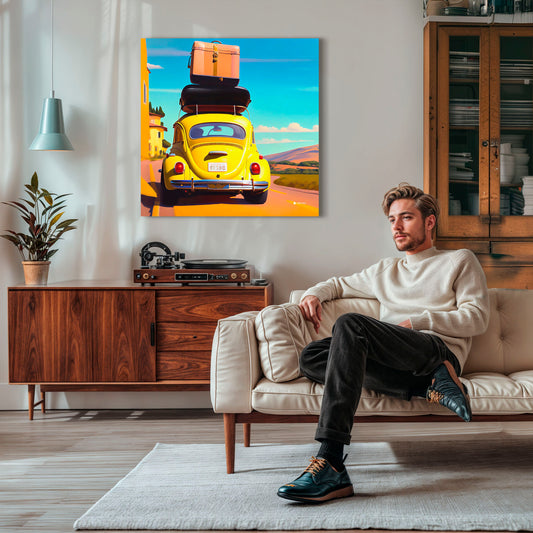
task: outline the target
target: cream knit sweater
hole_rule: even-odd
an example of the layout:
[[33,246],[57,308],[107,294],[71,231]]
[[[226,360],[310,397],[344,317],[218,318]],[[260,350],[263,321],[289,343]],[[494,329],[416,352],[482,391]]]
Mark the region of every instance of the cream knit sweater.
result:
[[441,251],[434,248],[400,258],[386,258],[361,272],[345,277],[335,277],[320,283],[306,291],[303,296],[314,295],[322,302],[339,298],[360,297],[377,299],[380,303],[380,321],[397,324],[409,318],[414,329],[439,336],[456,356],[462,369],[467,358],[471,345],[471,337],[482,334],[488,326],[489,312],[489,301],[485,275],[476,257],[470,250]]

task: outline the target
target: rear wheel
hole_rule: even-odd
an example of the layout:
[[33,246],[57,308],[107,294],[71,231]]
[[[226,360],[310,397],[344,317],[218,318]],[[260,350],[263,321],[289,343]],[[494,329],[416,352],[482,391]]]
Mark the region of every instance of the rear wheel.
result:
[[243,193],[244,198],[247,202],[255,204],[264,204],[267,200],[268,194],[268,190],[259,193],[247,192]]
[[173,206],[177,204],[179,200],[180,195],[180,191],[176,190],[170,190],[166,188],[165,183],[164,174],[164,170],[163,165],[161,171],[160,194],[160,204],[167,206]]

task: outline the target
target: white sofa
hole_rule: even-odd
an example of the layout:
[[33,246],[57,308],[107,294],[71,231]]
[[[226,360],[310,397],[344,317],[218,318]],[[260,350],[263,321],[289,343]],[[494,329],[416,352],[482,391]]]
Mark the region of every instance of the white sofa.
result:
[[[334,300],[323,304],[323,319],[318,333],[303,318],[297,304],[304,291],[293,291],[289,303],[269,306],[258,312],[247,312],[220,320],[213,339],[211,367],[211,401],[215,412],[224,414],[227,468],[229,474],[234,471],[235,423],[243,423],[245,447],[250,445],[250,424],[254,422],[316,422],[319,414],[323,387],[300,375],[298,361],[302,349],[311,341],[331,335],[331,329],[337,317],[347,312],[356,312],[375,317],[379,316],[379,303],[375,300],[356,298]],[[487,332],[473,339],[472,348],[461,378],[470,393],[473,421],[518,420],[533,419],[533,290],[490,289],[490,320]],[[365,421],[460,421],[439,404],[430,404],[420,397],[407,401],[364,390],[355,418]]]

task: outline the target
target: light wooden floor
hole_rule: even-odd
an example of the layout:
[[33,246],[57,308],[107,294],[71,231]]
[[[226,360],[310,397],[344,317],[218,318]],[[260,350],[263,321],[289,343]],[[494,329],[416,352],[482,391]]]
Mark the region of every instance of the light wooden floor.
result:
[[[52,411],[44,415],[37,411],[33,422],[29,422],[26,411],[0,411],[0,529],[2,533],[38,532],[70,533],[75,520],[137,464],[157,443],[223,443],[223,425],[221,417],[207,410],[147,411]],[[443,436],[456,435],[460,438],[478,439],[487,434],[502,435],[502,446],[507,435],[533,436],[533,424],[526,422],[516,422],[481,424],[459,422],[436,424],[417,423],[387,424],[360,424],[354,432],[354,439],[361,441],[388,441],[426,438],[435,440]],[[252,442],[278,442],[307,443],[313,440],[314,426],[309,424],[252,425]],[[242,442],[240,426],[236,437]]]

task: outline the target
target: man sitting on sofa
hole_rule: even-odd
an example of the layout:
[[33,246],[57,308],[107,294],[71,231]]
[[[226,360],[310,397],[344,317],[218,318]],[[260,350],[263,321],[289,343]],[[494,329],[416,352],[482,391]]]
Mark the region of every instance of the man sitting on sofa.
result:
[[468,250],[441,251],[434,248],[432,239],[435,233],[439,210],[436,198],[405,182],[385,193],[382,207],[388,217],[394,241],[398,250],[406,253],[404,258],[387,258],[361,272],[346,277],[332,278],[307,290],[299,305],[305,319],[312,322],[317,332],[321,321],[322,302],[334,299],[352,297],[375,298],[380,302],[380,320],[355,313],[347,313],[337,319],[331,337],[313,342],[303,350],[300,360],[301,373],[313,381],[325,384],[319,421],[315,437],[321,444],[318,452],[302,475],[278,489],[278,496],[291,500],[316,503],[353,494],[353,487],[344,465],[343,446],[349,445],[354,415],[358,405],[362,387],[407,400],[414,396],[426,397],[429,402],[438,402],[466,421],[472,419],[467,392],[458,378],[469,352],[472,337],[483,333],[488,326],[489,302],[485,276],[474,254]]

